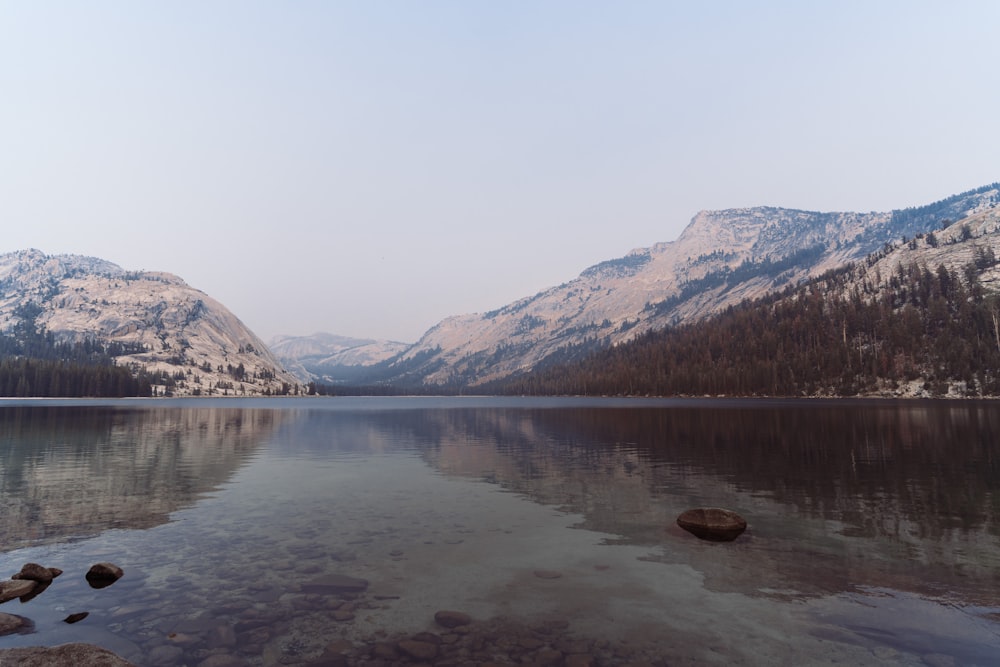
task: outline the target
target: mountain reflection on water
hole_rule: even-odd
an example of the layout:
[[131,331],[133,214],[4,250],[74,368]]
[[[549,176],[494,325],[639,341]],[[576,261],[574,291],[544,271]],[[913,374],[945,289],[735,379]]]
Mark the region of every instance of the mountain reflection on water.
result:
[[[349,646],[355,657],[387,638],[441,630],[432,619],[441,608],[465,611],[494,636],[496,618],[512,619],[528,634],[550,621],[562,622],[561,640],[582,635],[601,665],[622,664],[615,655],[654,656],[664,664],[993,664],[1000,638],[1000,468],[1000,404],[991,402],[777,401],[470,398],[466,397],[153,401],[0,407],[0,567],[14,573],[27,561],[58,567],[68,573],[17,612],[33,620],[33,634],[0,636],[1,648],[84,640],[110,648],[139,664],[198,664],[221,650],[237,665],[312,664],[332,645]],[[703,505],[728,506],[748,519],[749,530],[731,544],[704,542],[676,527],[675,518],[685,509]],[[115,560],[127,573],[115,586],[95,592],[81,578],[91,562]],[[314,592],[343,575],[369,581],[366,591],[345,596]],[[62,620],[69,609],[90,612],[85,621],[69,626]],[[515,663],[530,659],[522,647],[503,659]]]
[[[444,423],[426,424],[432,442],[453,443],[474,424],[479,437],[495,446],[472,449],[460,445],[428,447],[425,456],[444,472],[489,478],[511,490],[583,515],[580,527],[621,536],[622,543],[661,545],[676,516],[689,506],[722,505],[740,511],[751,523],[749,538],[727,550],[713,549],[711,560],[696,556],[706,545],[675,540],[652,558],[673,562],[697,562],[711,584],[727,590],[788,589],[791,582],[799,592],[820,593],[851,590],[858,586],[890,586],[927,593],[955,591],[993,605],[1000,587],[1000,411],[996,405],[977,403],[893,404],[862,402],[814,403],[745,402],[739,407],[696,404],[683,409],[556,410],[448,412],[433,416]],[[735,567],[745,571],[737,581],[730,575]]]
[[[888,586],[932,595],[950,590],[991,605],[1000,584],[1000,406],[990,402],[788,401],[728,401],[694,400],[630,407],[619,402],[560,408],[465,408],[317,413],[312,419],[331,421],[328,431],[339,433],[337,447],[372,452],[414,447],[441,473],[486,481],[583,517],[578,527],[612,535],[615,543],[664,547],[648,557],[670,563],[696,561],[713,587],[744,592],[794,589],[799,595],[849,591],[861,586]],[[696,541],[677,540],[676,516],[686,508],[718,504],[738,510],[751,522],[748,536],[728,550],[713,550],[711,560],[697,557],[707,546]],[[308,448],[308,432],[288,439]],[[733,570],[745,571],[735,580]]]
[[170,513],[190,505],[228,479],[271,434],[282,418],[281,411],[227,408],[177,408],[121,409],[110,407],[51,407],[42,405],[0,407],[0,544],[7,549],[93,535],[110,528],[147,528],[166,522]]

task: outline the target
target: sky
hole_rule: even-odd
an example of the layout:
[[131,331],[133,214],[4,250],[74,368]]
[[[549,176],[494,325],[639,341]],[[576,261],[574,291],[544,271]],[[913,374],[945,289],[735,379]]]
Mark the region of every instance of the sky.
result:
[[130,270],[169,271],[222,302],[263,338],[319,332],[411,342],[446,316],[490,310],[570,280],[590,265],[678,237],[697,211],[763,205],[826,211],[882,211],[915,206],[1000,180],[1000,73],[996,42],[1000,3],[965,1],[715,2],[539,0],[119,1],[0,0],[0,253],[29,248],[104,258]]

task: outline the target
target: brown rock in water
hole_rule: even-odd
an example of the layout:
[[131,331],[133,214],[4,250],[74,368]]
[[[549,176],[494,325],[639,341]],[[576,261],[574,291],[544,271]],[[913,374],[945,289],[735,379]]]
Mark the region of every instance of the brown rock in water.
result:
[[41,583],[49,583],[57,576],[62,573],[62,570],[55,568],[48,568],[35,563],[27,563],[22,566],[21,571],[10,578],[17,580],[26,580],[35,581]]
[[102,588],[110,585],[122,577],[124,573],[122,569],[116,565],[106,562],[102,562],[93,565],[85,576],[92,588]]
[[732,541],[746,530],[747,522],[742,517],[733,511],[721,508],[708,507],[691,509],[684,512],[677,518],[677,524],[682,528],[702,539],[714,541]]
[[19,598],[28,595],[39,585],[38,582],[31,580],[6,580],[0,582],[0,603],[6,602],[15,598]]
[[72,624],[80,621],[86,618],[89,614],[89,612],[79,612],[68,615],[63,621],[68,624]]

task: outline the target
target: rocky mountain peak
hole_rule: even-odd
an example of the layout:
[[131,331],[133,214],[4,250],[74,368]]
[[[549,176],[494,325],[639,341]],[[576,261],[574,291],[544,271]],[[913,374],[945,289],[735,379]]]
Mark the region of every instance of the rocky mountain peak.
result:
[[34,249],[0,255],[0,331],[10,332],[19,324],[24,305],[37,305],[36,326],[43,327],[61,342],[95,341],[123,343],[131,350],[142,350],[116,358],[116,363],[161,374],[165,381],[156,389],[178,395],[261,395],[282,393],[295,387],[298,381],[283,368],[264,343],[222,304],[172,274],[161,272],[127,271],[106,260],[75,255],[49,255]]

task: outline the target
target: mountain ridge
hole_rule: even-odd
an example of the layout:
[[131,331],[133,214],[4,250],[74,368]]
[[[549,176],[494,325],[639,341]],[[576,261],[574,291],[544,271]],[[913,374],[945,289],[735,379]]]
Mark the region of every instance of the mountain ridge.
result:
[[115,358],[116,364],[155,374],[162,381],[155,388],[160,395],[270,395],[290,392],[299,383],[270,352],[265,344],[221,303],[172,274],[164,272],[128,271],[106,260],[79,255],[48,255],[34,248],[0,255],[0,332],[11,332],[21,323],[25,305],[37,305],[34,324],[43,328],[58,342],[75,343],[92,340],[127,344],[132,352]]
[[1000,205],[1000,183],[992,183],[919,207],[883,212],[819,212],[768,206],[698,212],[677,239],[631,250],[628,254],[587,267],[576,278],[490,311],[450,316],[435,324],[415,343],[396,357],[369,367],[368,382],[408,385],[472,387],[530,370],[570,349],[580,353],[625,342],[647,331],[696,320],[740,302],[800,282],[847,263],[861,259],[891,241],[939,228],[942,224]]
[[938,230],[891,243],[864,258],[828,272],[805,283],[744,302],[708,318],[645,334],[624,344],[593,353],[578,361],[555,365],[488,385],[492,392],[537,395],[570,394],[722,396],[770,396],[991,397],[1000,395],[1000,206],[957,220]]

